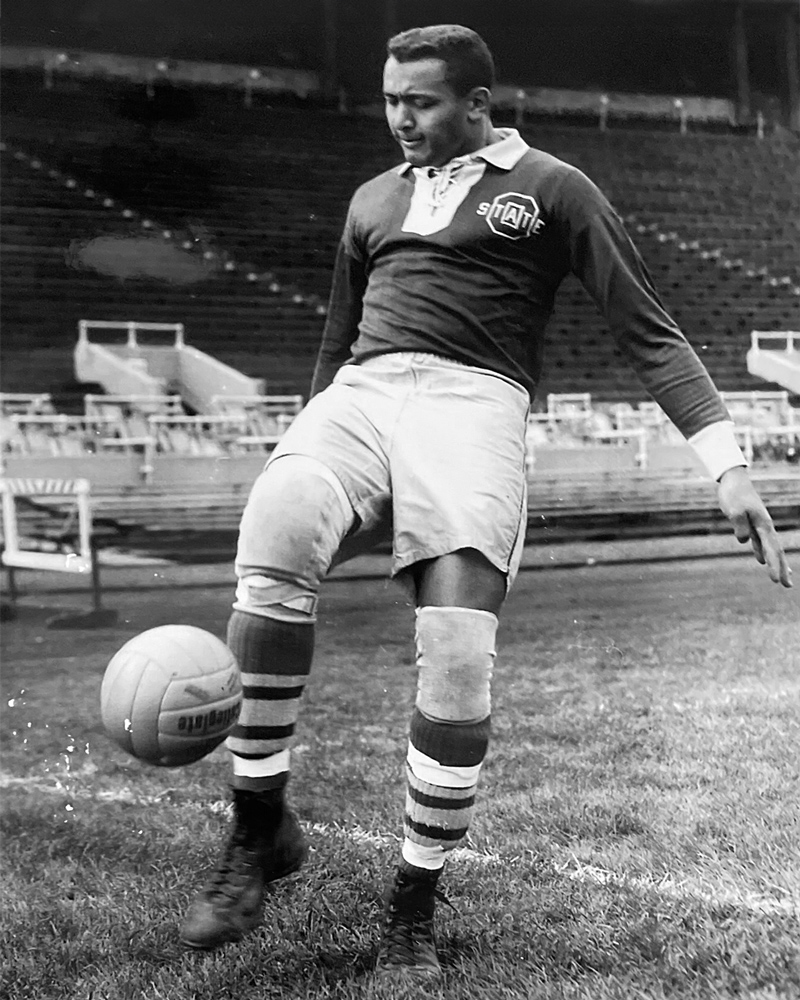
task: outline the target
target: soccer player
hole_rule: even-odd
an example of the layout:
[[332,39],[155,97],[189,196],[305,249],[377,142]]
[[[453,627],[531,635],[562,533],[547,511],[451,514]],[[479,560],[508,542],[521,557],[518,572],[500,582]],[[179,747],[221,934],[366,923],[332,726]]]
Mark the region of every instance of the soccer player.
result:
[[581,171],[527,145],[514,129],[494,128],[489,114],[494,63],[482,38],[463,26],[441,25],[405,31],[389,40],[383,82],[386,118],[405,161],[361,186],[352,199],[337,255],[328,314],[309,401],[279,444],[254,486],[242,518],[236,561],[237,591],[227,639],[241,666],[244,692],[241,718],[228,743],[233,759],[234,828],[217,867],[185,917],[181,938],[192,947],[210,948],[239,938],[259,922],[265,885],[299,868],[306,853],[301,830],[284,797],[290,769],[290,743],[311,664],[318,587],[333,563],[383,538],[393,539],[393,574],[409,586],[416,602],[417,692],[408,738],[404,838],[397,870],[388,892],[377,972],[386,978],[440,975],[433,928],[437,883],[448,853],[466,838],[490,733],[490,687],[499,612],[518,569],[526,524],[525,425],[542,364],[543,337],[557,288],[570,271],[584,283],[642,382],[693,446],[718,486],[720,504],[741,543],[748,540],[773,581],[790,587],[790,571],[768,512],[751,482],[727,412],[703,365],[659,300],[640,257],[607,199]]

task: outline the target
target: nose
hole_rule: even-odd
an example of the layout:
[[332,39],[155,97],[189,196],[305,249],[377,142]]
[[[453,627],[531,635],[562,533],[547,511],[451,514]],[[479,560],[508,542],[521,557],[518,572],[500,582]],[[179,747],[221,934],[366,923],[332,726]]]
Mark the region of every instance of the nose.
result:
[[398,133],[406,133],[412,131],[414,127],[414,120],[410,108],[402,102],[399,102],[395,105],[391,105],[387,107],[387,115],[391,129]]

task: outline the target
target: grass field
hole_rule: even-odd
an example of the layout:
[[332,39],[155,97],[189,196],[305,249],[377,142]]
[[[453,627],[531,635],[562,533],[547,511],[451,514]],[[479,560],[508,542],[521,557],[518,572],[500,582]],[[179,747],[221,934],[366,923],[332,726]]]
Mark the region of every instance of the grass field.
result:
[[176,942],[179,921],[226,829],[226,751],[184,769],[156,770],[128,758],[103,736],[97,700],[104,666],[125,638],[169,621],[197,624],[223,635],[230,593],[221,587],[163,580],[157,589],[116,589],[107,599],[122,613],[119,627],[88,634],[46,630],[43,609],[76,602],[75,594],[30,595],[19,619],[3,628],[2,721],[3,871],[0,892],[0,996],[9,1000],[321,1000],[401,995],[493,1000],[508,998],[759,998],[800,998],[800,603],[797,591],[781,591],[750,559],[728,558],[655,564],[607,565],[523,573],[506,607],[494,688],[494,736],[469,845],[450,860],[443,884],[454,908],[439,907],[438,927],[445,977],[441,987],[397,994],[376,988],[370,974],[377,948],[381,891],[397,857],[406,727],[414,690],[412,612],[399,588],[379,580],[331,581],[325,586],[315,668],[299,726],[291,795],[313,847],[307,868],[271,891],[262,930],[214,955],[189,953]]

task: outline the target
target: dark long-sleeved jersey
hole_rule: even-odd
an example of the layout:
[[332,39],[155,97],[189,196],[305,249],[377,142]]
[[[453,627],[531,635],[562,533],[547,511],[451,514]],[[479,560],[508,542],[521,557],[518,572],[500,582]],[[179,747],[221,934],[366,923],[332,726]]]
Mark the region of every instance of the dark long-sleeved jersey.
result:
[[542,367],[544,335],[559,285],[571,271],[579,278],[608,322],[612,335],[648,391],[687,437],[718,421],[730,418],[702,363],[660,301],[642,259],[605,196],[580,170],[524,143],[515,130],[506,130],[502,141],[438,170],[403,166],[386,171],[360,187],[352,198],[336,260],[329,308],[311,394],[327,386],[339,366],[393,351],[431,352],[499,373],[524,385],[533,398]]

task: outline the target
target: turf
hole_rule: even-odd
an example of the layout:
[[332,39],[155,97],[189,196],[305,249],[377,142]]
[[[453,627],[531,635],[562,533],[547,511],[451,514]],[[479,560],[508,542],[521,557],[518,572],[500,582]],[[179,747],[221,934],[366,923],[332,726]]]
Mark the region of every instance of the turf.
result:
[[313,849],[305,869],[271,890],[262,928],[243,942],[209,955],[186,952],[176,941],[181,915],[214,857],[227,823],[225,750],[183,769],[156,769],[127,758],[101,731],[97,696],[105,663],[127,637],[164,621],[187,621],[223,634],[230,596],[218,587],[116,591],[109,598],[123,613],[119,627],[84,634],[48,631],[40,605],[74,603],[75,595],[29,596],[24,614],[3,629],[2,709],[3,863],[0,893],[0,996],[15,1000],[254,1000],[423,996],[488,1000],[535,997],[577,1000],[744,997],[759,1000],[800,997],[800,604],[795,591],[779,591],[750,561],[735,558],[654,565],[597,566],[523,573],[506,607],[494,684],[493,740],[469,844],[449,861],[444,886],[454,908],[441,907],[437,916],[444,982],[421,991],[383,990],[372,979],[383,886],[398,855],[405,730],[414,692],[413,613],[400,589],[380,581],[331,581],[323,596],[315,669],[298,730],[291,795]]

